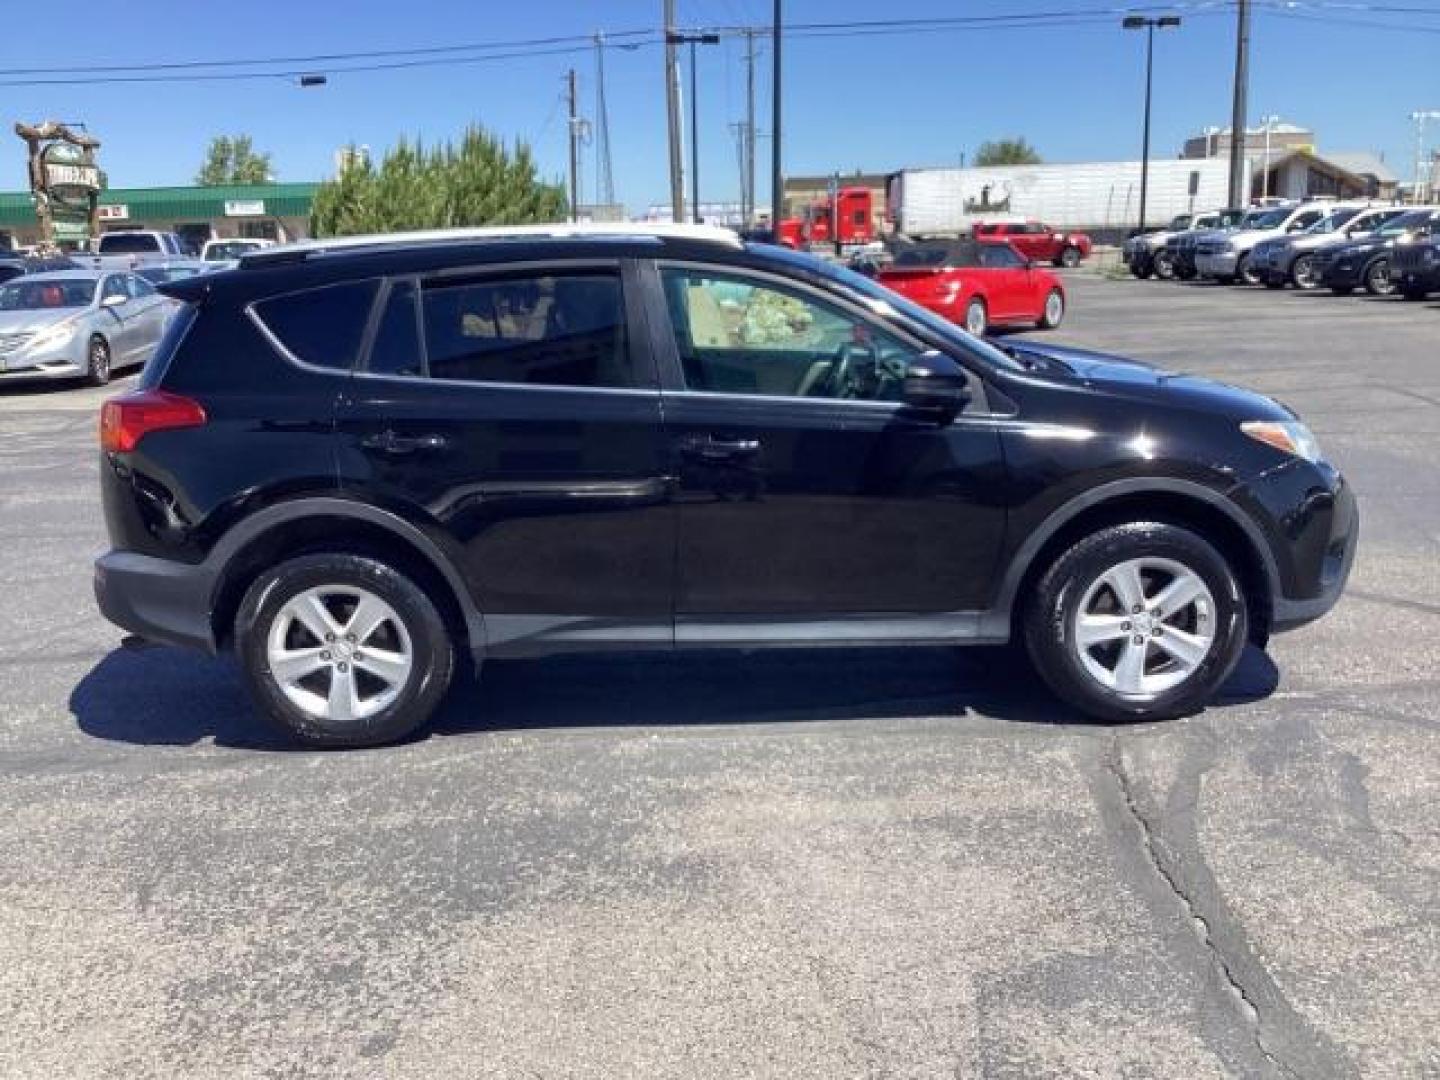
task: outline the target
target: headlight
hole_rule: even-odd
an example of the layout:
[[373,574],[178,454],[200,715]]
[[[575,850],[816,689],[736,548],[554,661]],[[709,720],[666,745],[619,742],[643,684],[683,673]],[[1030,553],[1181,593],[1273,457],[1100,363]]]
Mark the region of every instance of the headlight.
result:
[[57,347],[68,343],[75,335],[77,329],[74,322],[69,320],[51,326],[35,335],[25,347],[30,350],[37,350]]
[[1323,460],[1319,446],[1313,435],[1305,425],[1298,422],[1262,421],[1246,421],[1240,425],[1242,431],[1250,437],[1267,444],[1283,452],[1313,463]]

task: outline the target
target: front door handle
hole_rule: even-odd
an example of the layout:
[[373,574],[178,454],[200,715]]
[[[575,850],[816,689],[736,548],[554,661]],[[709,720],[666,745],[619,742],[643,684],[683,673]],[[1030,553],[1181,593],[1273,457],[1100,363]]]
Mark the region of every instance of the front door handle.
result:
[[751,458],[759,454],[762,448],[761,442],[756,439],[725,439],[712,436],[698,436],[683,440],[680,448],[683,456],[708,463],[726,463]]
[[362,448],[394,456],[402,456],[416,453],[437,452],[447,449],[448,441],[444,436],[432,433],[405,436],[387,428],[386,430],[362,438],[360,444]]

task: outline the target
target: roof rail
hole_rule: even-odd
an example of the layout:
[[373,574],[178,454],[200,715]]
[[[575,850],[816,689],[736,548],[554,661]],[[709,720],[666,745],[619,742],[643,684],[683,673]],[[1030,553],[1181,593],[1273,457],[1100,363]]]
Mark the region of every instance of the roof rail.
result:
[[743,243],[735,232],[721,227],[697,224],[619,222],[615,223],[562,223],[441,229],[361,235],[309,240],[274,246],[243,254],[240,258],[241,267],[304,261],[314,256],[393,247],[422,246],[453,243],[545,239],[616,239],[659,240],[669,238],[696,240],[738,247]]

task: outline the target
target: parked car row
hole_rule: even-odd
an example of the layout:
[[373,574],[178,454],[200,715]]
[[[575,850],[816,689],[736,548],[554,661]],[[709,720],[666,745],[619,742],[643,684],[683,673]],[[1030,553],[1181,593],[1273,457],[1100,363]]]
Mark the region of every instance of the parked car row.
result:
[[1172,228],[1129,238],[1122,251],[1124,261],[1136,277],[1195,279],[1306,290],[1328,288],[1339,296],[1361,289],[1379,297],[1399,291],[1408,297],[1422,297],[1440,289],[1435,277],[1436,244],[1440,231],[1440,207],[1383,205],[1360,202],[1315,201],[1245,210],[1230,209],[1197,215],[1193,222],[1172,221]]

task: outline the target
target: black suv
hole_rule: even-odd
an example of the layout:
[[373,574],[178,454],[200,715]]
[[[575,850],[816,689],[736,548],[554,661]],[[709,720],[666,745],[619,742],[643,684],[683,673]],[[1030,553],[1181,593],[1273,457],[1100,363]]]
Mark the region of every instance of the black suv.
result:
[[1365,238],[1324,248],[1316,252],[1311,271],[1312,278],[1338,295],[1346,295],[1361,287],[1373,296],[1387,296],[1396,292],[1396,282],[1391,270],[1391,256],[1397,245],[1427,238],[1440,226],[1440,210],[1431,206],[1409,209]]
[[423,723],[444,695],[458,661],[598,649],[1004,643],[1021,637],[1048,684],[1087,714],[1110,719],[1172,716],[1199,708],[1234,667],[1245,643],[1320,616],[1337,601],[1355,552],[1357,513],[1350,489],[1290,410],[1253,393],[1099,354],[1022,342],[997,349],[849,270],[698,227],[629,231],[554,228],[336,241],[255,253],[234,270],[164,285],[185,305],[134,391],[105,403],[101,421],[103,502],[113,549],[96,562],[97,601],[110,620],[146,638],[214,651],[233,646],[261,709],[306,742],[362,746],[399,738]]
[[1440,291],[1440,236],[1432,232],[1426,237],[1417,239],[1410,243],[1396,245],[1392,250],[1391,278],[1396,287],[1405,298],[1411,300],[1422,300],[1427,298],[1431,292]]

